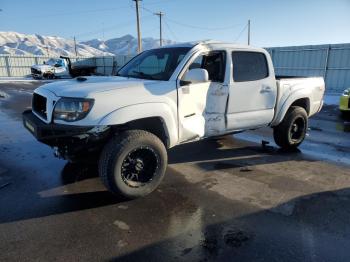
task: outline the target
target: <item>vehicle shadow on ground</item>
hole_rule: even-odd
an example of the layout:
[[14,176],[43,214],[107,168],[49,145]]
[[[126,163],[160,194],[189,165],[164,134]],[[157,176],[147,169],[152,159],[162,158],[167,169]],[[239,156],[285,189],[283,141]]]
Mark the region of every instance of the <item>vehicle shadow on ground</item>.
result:
[[[226,162],[229,165],[240,167],[253,164],[255,165],[282,162],[290,160],[299,161],[314,161],[314,160],[306,158],[299,149],[289,150],[284,150],[271,146],[263,144],[260,146],[254,143],[248,143],[251,144],[247,146],[247,141],[242,141],[234,139],[231,134],[220,138],[203,140],[192,144],[192,143],[181,145],[169,150],[169,164],[189,163],[194,162],[204,169],[208,169],[206,164],[222,164],[223,169]],[[217,169],[221,169],[218,165]]]
[[[61,184],[58,184],[57,187],[51,188],[40,187],[40,191],[36,191],[39,189],[26,188],[25,194],[29,196],[24,203],[19,203],[20,209],[16,206],[12,206],[10,212],[0,212],[0,223],[12,222],[15,221],[48,216],[89,209],[116,204],[121,202],[125,202],[126,200],[116,196],[104,189],[97,178],[98,174],[96,165],[87,165],[67,163],[62,170],[61,175]],[[12,189],[11,193],[14,195],[20,194],[17,189]],[[84,181],[88,181],[92,181],[87,185],[83,185]],[[13,184],[8,186],[9,189],[17,183],[15,181]],[[22,173],[18,169],[17,173]],[[10,194],[4,197],[10,197]],[[48,180],[51,176],[47,176]],[[68,190],[65,186],[69,186]]]
[[[61,183],[52,188],[44,188],[40,187],[40,192],[45,191],[55,191],[44,197],[37,191],[29,186],[30,196],[26,201],[26,205],[15,212],[4,213],[0,215],[0,223],[40,217],[94,208],[104,206],[116,204],[127,201],[106,191],[99,181],[98,176],[97,165],[75,164],[66,163],[61,172]],[[233,140],[231,136],[222,138],[202,141],[197,143],[187,144],[176,147],[169,152],[169,164],[194,162],[199,161],[197,165],[207,171],[225,169],[254,165],[280,162],[292,159],[294,160],[303,159],[299,151],[293,152],[282,152],[272,147],[260,147],[253,144],[250,146],[237,146],[238,142]],[[69,187],[68,192],[64,192],[65,188],[61,186]],[[234,159],[244,156],[244,160]],[[14,190],[14,195],[19,193]],[[89,181],[87,186],[85,181]],[[44,177],[41,179],[48,179]]]
[[[303,196],[293,199],[270,209],[262,210],[245,215],[236,217],[235,210],[240,207],[240,203],[226,199],[220,196],[212,197],[213,192],[206,193],[200,192],[198,199],[202,198],[207,202],[209,197],[217,203],[219,197],[224,204],[232,207],[232,217],[217,223],[208,223],[208,219],[211,215],[209,211],[203,213],[201,221],[206,221],[208,224],[198,229],[198,232],[183,232],[175,237],[171,238],[131,251],[126,254],[110,259],[110,261],[143,261],[146,256],[148,261],[347,261],[350,254],[349,246],[350,242],[350,227],[348,221],[350,221],[350,188],[339,189],[341,190],[321,192]],[[289,211],[285,212],[287,205]],[[195,240],[193,236],[198,236]]]

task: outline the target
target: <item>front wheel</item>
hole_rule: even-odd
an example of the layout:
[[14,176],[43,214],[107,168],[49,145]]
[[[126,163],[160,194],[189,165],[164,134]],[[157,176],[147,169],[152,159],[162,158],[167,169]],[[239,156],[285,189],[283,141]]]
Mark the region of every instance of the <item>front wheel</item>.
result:
[[148,132],[141,130],[130,130],[122,133],[111,139],[106,145],[101,154],[99,162],[99,174],[102,181],[109,191],[125,198],[132,199],[144,196],[155,190],[164,177],[167,165],[167,154],[165,146],[159,138]]
[[274,127],[274,139],[277,145],[284,149],[294,149],[300,145],[303,141],[305,137],[308,126],[308,117],[306,112],[304,108],[296,106],[292,106],[287,112],[282,122],[278,126]]

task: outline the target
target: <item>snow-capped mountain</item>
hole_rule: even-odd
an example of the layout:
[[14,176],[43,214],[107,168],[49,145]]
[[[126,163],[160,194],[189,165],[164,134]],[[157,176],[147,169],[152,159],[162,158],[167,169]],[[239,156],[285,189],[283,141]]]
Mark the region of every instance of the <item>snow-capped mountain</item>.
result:
[[[137,39],[130,35],[126,35],[118,38],[113,38],[105,41],[98,39],[94,39],[87,41],[81,43],[92,47],[101,51],[107,52],[115,54],[133,54],[137,53]],[[159,40],[147,37],[142,39],[142,46],[143,50],[146,50],[154,48],[159,47]],[[170,40],[163,40],[163,45],[175,43]]]
[[[0,32],[0,54],[23,55],[43,55],[58,56],[62,55],[67,56],[74,56],[75,54],[74,40],[55,36],[28,35],[15,32]],[[135,54],[137,50],[137,39],[130,35],[126,35],[122,37],[110,39],[105,41],[98,39],[93,39],[88,41],[77,43],[77,52],[79,56],[98,56],[120,54],[124,55],[127,54]],[[142,41],[143,49],[145,50],[160,46],[159,45],[159,40],[151,38],[144,38]],[[164,40],[164,45],[173,43],[169,40]]]
[[[58,56],[63,55],[74,56],[75,54],[74,41],[70,39],[66,39],[61,37],[53,36],[30,35],[13,32],[0,32],[0,54],[25,55],[43,55]],[[109,53],[107,53],[84,44],[77,43],[77,52],[79,56],[89,56],[112,55]]]

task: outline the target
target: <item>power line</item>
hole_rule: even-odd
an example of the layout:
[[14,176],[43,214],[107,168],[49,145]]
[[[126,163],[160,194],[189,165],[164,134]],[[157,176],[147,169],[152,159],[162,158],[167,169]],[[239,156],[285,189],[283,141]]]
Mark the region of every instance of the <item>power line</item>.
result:
[[[110,8],[106,8],[90,10],[84,10],[78,11],[80,10],[68,12],[58,12],[52,13],[48,15],[47,13],[39,13],[35,16],[27,16],[24,18],[30,18],[32,19],[52,17],[59,16],[68,16],[72,15],[76,16],[78,14],[91,13],[95,13],[113,11],[128,8],[131,6],[119,6],[121,7]],[[12,16],[7,16],[10,17],[14,17]]]
[[172,3],[175,1],[173,0],[163,0],[161,1],[151,2],[147,2],[147,5],[151,5],[164,4]]
[[147,12],[152,14],[156,13],[155,12],[147,8],[145,8],[142,4],[141,8]]
[[171,29],[169,25],[165,19],[164,22],[166,26],[168,29],[168,30],[172,36],[173,36],[176,41],[178,41],[178,38],[177,37]]
[[246,24],[238,35],[236,39],[233,41],[235,42],[240,38],[242,34],[246,29],[248,26],[248,24]]
[[[185,27],[195,28],[196,29],[207,30],[211,31],[210,30],[216,31],[214,30],[224,30],[236,27],[241,25],[242,24],[237,24],[225,27],[210,28],[206,27],[202,27],[194,25],[187,24],[180,22],[177,21],[169,18],[170,17],[165,17],[168,21]],[[142,9],[149,13],[153,13],[155,12],[151,10],[142,6]]]
[[178,25],[191,28],[203,30],[214,31],[221,30],[225,30],[240,26],[242,24],[237,24],[225,27],[209,28],[211,27],[203,27],[194,25],[186,24],[181,22],[175,21],[177,20],[170,19],[167,17],[166,19],[170,22],[171,22]]
[[[100,34],[103,29],[104,32],[108,32],[116,30],[116,27],[124,26],[132,26],[133,24],[136,20],[134,17],[133,19],[131,19],[122,23],[112,25],[107,27],[101,28],[91,31],[84,32],[79,34],[76,34],[77,37],[93,35]],[[149,17],[153,17],[153,13],[152,15],[141,16],[142,19],[145,20],[151,18]]]

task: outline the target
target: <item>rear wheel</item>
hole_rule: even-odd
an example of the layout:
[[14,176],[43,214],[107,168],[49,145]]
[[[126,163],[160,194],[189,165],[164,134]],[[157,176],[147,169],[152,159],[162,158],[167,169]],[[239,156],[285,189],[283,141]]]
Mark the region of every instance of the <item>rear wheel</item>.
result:
[[293,149],[299,146],[303,141],[305,137],[308,125],[308,117],[306,112],[304,108],[296,106],[292,106],[287,112],[282,122],[278,126],[274,127],[274,139],[277,145],[285,149]]
[[148,132],[140,130],[131,130],[123,133],[116,137],[112,138],[107,144],[103,150],[99,162],[99,174],[102,181],[109,191],[121,196],[131,199],[144,196],[154,191],[163,179],[167,165],[167,154],[165,146],[158,137]]

